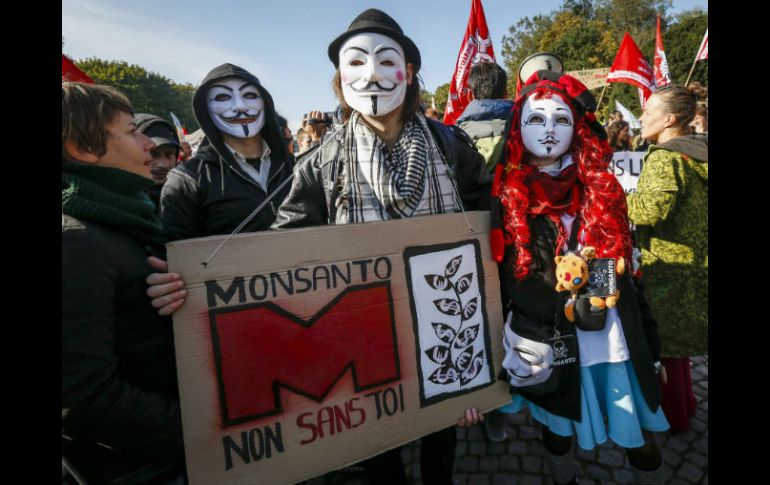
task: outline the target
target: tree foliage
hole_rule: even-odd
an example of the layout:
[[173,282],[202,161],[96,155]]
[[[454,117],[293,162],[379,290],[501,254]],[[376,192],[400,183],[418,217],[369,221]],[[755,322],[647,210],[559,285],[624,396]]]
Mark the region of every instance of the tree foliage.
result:
[[431,107],[433,99],[435,99],[435,109],[440,113],[444,113],[448,99],[450,83],[446,83],[437,87],[435,92],[431,93],[430,91],[423,89],[421,91],[421,99],[426,107]]
[[450,83],[446,83],[437,87],[434,94],[435,98],[436,108],[440,113],[445,113],[446,109],[446,105],[448,101],[449,92],[450,88]]
[[[677,20],[663,35],[663,41],[673,81],[682,84],[686,81],[688,74],[694,60],[703,37],[708,27],[708,14],[699,9],[690,10],[679,15]],[[708,61],[698,61],[695,66],[690,81],[700,81],[704,86],[708,84]]]
[[178,84],[157,73],[149,72],[140,66],[122,61],[109,61],[96,58],[90,58],[74,62],[76,65],[97,83],[115,87],[125,94],[131,102],[136,112],[150,113],[171,121],[169,112],[173,112],[180,120],[190,134],[199,128],[192,111],[192,98],[195,88],[190,84]]
[[[548,14],[522,18],[509,28],[508,34],[503,37],[503,61],[509,77],[509,91],[514,94],[519,66],[526,57],[541,51],[552,52],[562,60],[567,71],[605,67],[611,66],[625,32],[630,34],[651,65],[654,55],[657,15],[661,15],[661,30],[670,71],[675,82],[684,83],[708,23],[708,13],[700,10],[684,12],[672,18],[667,17],[666,12],[672,7],[672,0],[564,0],[560,7]],[[600,114],[617,99],[638,115],[641,111],[637,89],[632,86],[614,82],[606,90]],[[707,61],[701,61],[696,67],[692,79],[707,85]],[[598,100],[602,89],[598,89],[593,91]]]

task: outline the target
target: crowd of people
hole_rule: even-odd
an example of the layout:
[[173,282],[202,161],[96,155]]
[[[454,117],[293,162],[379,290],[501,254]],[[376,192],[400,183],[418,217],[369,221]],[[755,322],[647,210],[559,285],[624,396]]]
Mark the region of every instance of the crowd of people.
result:
[[[517,94],[508,100],[506,71],[493,62],[475,64],[468,78],[472,99],[453,127],[445,125],[420,103],[421,51],[387,13],[368,8],[329,44],[328,57],[336,69],[332,85],[339,104],[333,111],[309,110],[294,137],[267,88],[255,74],[227,62],[211,69],[193,95],[193,111],[204,137],[193,153],[168,121],[152,114],[136,113],[127,97],[111,87],[62,81],[62,452],[64,465],[79,483],[186,483],[171,317],[188,296],[181,275],[167,272],[164,244],[181,239],[335,224],[353,224],[473,210],[490,210],[492,255],[498,261],[505,324],[502,336],[504,378],[511,392],[511,403],[484,416],[472,407],[456,420],[459,427],[484,423],[490,441],[505,440],[504,415],[528,410],[540,425],[551,478],[555,484],[577,483],[572,441],[589,450],[610,439],[626,450],[637,483],[662,483],[662,459],[653,432],[684,432],[695,409],[688,358],[706,352],[708,281],[708,114],[694,90],[673,84],[655,91],[644,107],[638,144],[631,135],[628,122],[615,115],[606,128],[595,118],[596,100],[581,82],[563,72],[561,61],[548,52],[528,58],[519,73]],[[457,431],[451,426],[422,437],[420,461],[423,484],[452,484]],[[560,272],[559,265],[567,255],[587,261],[589,253],[615,262],[618,300],[599,306],[597,295],[579,285],[588,274]],[[613,152],[637,149],[645,144],[647,152],[636,192],[627,196],[608,168]],[[370,484],[408,483],[398,447],[360,462]],[[641,261],[632,254],[634,245],[641,250]]]

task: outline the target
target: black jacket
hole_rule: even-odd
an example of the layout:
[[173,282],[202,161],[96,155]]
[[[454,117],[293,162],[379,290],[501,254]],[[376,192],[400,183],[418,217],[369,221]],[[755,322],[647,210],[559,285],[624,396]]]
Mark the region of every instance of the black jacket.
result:
[[[201,146],[195,156],[170,172],[161,194],[161,208],[164,233],[168,241],[231,233],[243,220],[290,176],[294,163],[278,126],[272,98],[256,77],[238,66],[224,64],[212,70],[197,89],[193,98],[193,109],[196,118],[206,136],[207,143]],[[263,98],[265,107],[265,123],[260,133],[271,149],[271,161],[267,193],[240,168],[225,145],[221,134],[209,116],[207,105],[207,92],[213,81],[232,76],[237,76],[254,82]],[[245,226],[241,232],[252,232],[268,229],[275,218],[278,207],[289,190],[288,182],[260,213]]]
[[[502,300],[506,314],[510,308],[516,314],[521,314],[543,325],[553,327],[555,315],[559,315],[560,322],[559,329],[563,334],[575,335],[575,325],[565,320],[563,308],[564,301],[555,290],[556,281],[554,260],[558,228],[545,216],[536,216],[530,222],[531,246],[533,261],[530,267],[530,275],[520,282],[516,280],[512,267],[515,262],[515,252],[511,246],[507,247],[504,260],[500,269]],[[643,394],[650,409],[654,411],[659,407],[660,397],[653,362],[659,359],[659,341],[655,319],[643,318],[638,304],[636,290],[631,282],[630,271],[626,271],[618,280],[618,288],[621,295],[616,307],[621,320],[623,330],[632,363]],[[512,388],[530,401],[552,413],[577,421],[581,421],[581,404],[579,362],[579,354],[577,364],[566,367],[566,376],[562,375],[558,389],[552,393],[544,395],[535,395],[522,388]]]
[[150,240],[94,222],[81,220],[62,214],[62,455],[72,469],[90,483],[109,483],[122,476],[125,483],[148,483],[153,479],[182,473],[184,458],[171,318],[159,316],[147,297],[145,278],[151,272],[145,258],[163,248]]
[[[345,164],[343,158],[347,152],[342,149],[343,137],[343,128],[332,132],[327,131],[320,145],[301,156],[296,165],[290,193],[280,207],[273,229],[295,228],[335,223],[337,197],[339,193],[339,172]],[[453,173],[461,200],[466,210],[489,210],[491,183],[486,176],[483,157],[478,153],[473,142],[465,132],[455,126],[448,126],[430,118],[426,118],[434,139]]]

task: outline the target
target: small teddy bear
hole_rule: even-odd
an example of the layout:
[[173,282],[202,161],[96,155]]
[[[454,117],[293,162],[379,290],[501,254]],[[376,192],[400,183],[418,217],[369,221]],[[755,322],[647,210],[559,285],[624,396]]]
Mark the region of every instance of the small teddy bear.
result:
[[[569,321],[574,323],[575,319],[574,307],[579,290],[589,283],[589,270],[588,265],[589,261],[595,258],[596,252],[594,247],[585,245],[578,255],[572,252],[565,255],[555,257],[557,283],[555,288],[557,292],[570,291],[570,297],[565,305],[565,316]],[[621,291],[617,290],[606,297],[591,296],[589,300],[592,307],[596,309],[612,308],[616,306]],[[618,258],[616,266],[616,275],[622,275],[625,269],[624,258]]]

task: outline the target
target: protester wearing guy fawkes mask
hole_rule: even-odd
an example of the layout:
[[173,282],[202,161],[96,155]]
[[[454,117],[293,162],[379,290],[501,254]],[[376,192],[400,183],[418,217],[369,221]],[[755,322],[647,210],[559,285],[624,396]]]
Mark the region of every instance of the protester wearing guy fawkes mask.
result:
[[[170,241],[219,234],[229,234],[291,174],[293,162],[277,120],[272,97],[255,76],[240,67],[230,64],[222,64],[208,73],[194,94],[193,101],[194,114],[207,139],[193,158],[171,171],[161,196],[162,220],[166,236]],[[278,207],[288,191],[288,184],[243,228],[241,232],[251,232],[268,229],[274,218]]]
[[[420,52],[394,20],[379,10],[369,9],[357,17],[346,31],[330,44],[328,54],[337,69],[333,85],[342,110],[343,125],[327,132],[318,148],[310,151],[300,159],[290,195],[281,207],[274,228],[375,221],[457,211],[463,203],[466,210],[484,208],[488,191],[480,181],[480,157],[465,133],[424,117],[419,111],[419,85],[417,77],[421,64]],[[311,190],[323,190],[326,194],[326,204],[319,204]],[[456,200],[452,186],[453,181],[457,186],[462,201]],[[309,184],[308,180],[319,181],[318,187]]]
[[[482,182],[485,178],[484,159],[476,150],[470,138],[461,130],[424,117],[419,109],[419,85],[417,77],[421,64],[420,52],[395,21],[381,10],[369,9],[358,16],[343,33],[330,44],[328,53],[337,70],[333,84],[340,105],[341,121],[326,132],[320,144],[302,155],[297,163],[289,193],[281,206],[272,228],[277,229],[368,222],[469,210],[484,209],[489,206],[489,185]],[[421,476],[424,484],[446,484],[452,482],[456,437],[456,430],[451,427],[421,438]],[[371,484],[407,484],[401,458],[400,447],[361,462]],[[183,304],[185,295],[179,273],[170,273],[149,279],[154,304],[161,314],[170,314]],[[484,418],[476,409],[470,408],[458,422],[460,426],[475,425]]]
[[[358,16],[346,31],[330,44],[328,54],[337,69],[333,85],[342,109],[343,124],[327,132],[321,143],[299,159],[289,195],[281,206],[273,228],[288,228],[330,224],[357,223],[455,212],[461,209],[476,209],[487,205],[488,187],[483,185],[484,161],[463,131],[424,117],[419,109],[419,84],[417,78],[421,63],[419,50],[391,17],[379,10],[369,9]],[[422,438],[421,457],[421,475],[424,484],[451,484],[456,438],[455,428],[451,427]],[[396,484],[407,483],[401,460],[400,447],[360,463],[365,469],[370,483]],[[472,425],[482,419],[475,409],[469,409],[458,425]],[[455,195],[453,184],[457,185],[460,201]]]

